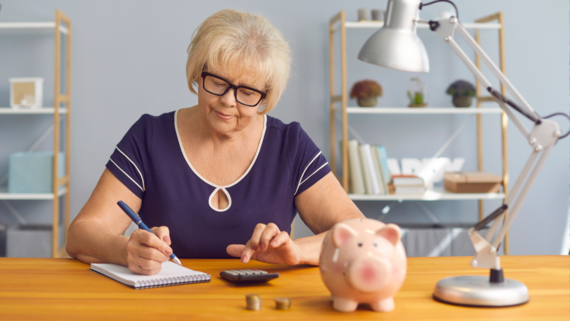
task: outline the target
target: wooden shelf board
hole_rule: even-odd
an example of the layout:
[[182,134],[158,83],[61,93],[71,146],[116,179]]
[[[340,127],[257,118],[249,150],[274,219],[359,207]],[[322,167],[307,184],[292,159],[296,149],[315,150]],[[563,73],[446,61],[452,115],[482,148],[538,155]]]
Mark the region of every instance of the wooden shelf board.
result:
[[[39,33],[52,32],[56,25],[56,22],[4,22],[0,24],[0,33],[4,34],[9,33]],[[64,26],[60,26],[60,31],[64,34],[68,34],[68,29]]]
[[442,188],[436,188],[433,190],[429,190],[422,194],[401,194],[379,195],[353,194],[349,194],[350,199],[360,201],[387,201],[394,200],[398,201],[400,200],[404,201],[408,200],[425,201],[450,200],[469,200],[492,199],[504,199],[505,197],[504,193],[454,193],[447,191]]
[[[373,28],[377,29],[384,26],[384,21],[364,21],[360,22],[356,21],[351,21],[345,23],[346,28]],[[462,23],[463,27],[467,29],[501,29],[501,24],[497,23]],[[429,25],[420,22],[417,26],[418,29],[429,29]]]
[[[468,108],[442,107],[428,107],[420,108],[398,107],[347,107],[347,113],[350,114],[500,114],[503,112],[501,108],[490,108],[492,107],[478,108],[474,107]],[[336,110],[340,110],[340,108],[336,108]]]
[[[6,187],[0,189],[0,200],[53,200],[55,196],[51,193],[8,193]],[[67,190],[66,188],[61,188],[59,191],[58,196],[62,196],[66,194]]]
[[[9,107],[0,107],[0,114],[54,114],[55,112],[55,108],[51,107],[43,107],[39,109],[13,109]],[[61,114],[65,114],[67,113],[67,109],[65,108],[59,108],[59,113]]]

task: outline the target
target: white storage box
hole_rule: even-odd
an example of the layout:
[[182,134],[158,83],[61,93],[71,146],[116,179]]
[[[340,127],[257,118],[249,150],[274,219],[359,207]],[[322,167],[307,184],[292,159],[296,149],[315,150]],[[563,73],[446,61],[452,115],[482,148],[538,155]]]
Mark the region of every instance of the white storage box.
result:
[[[6,253],[8,257],[23,257],[46,258],[52,257],[52,225],[44,224],[25,224],[13,226],[8,229],[6,244],[7,249]],[[60,225],[58,233],[59,239],[59,244],[64,244],[65,233],[63,225]]]
[[13,109],[38,109],[42,107],[43,93],[43,78],[10,78],[10,104]]

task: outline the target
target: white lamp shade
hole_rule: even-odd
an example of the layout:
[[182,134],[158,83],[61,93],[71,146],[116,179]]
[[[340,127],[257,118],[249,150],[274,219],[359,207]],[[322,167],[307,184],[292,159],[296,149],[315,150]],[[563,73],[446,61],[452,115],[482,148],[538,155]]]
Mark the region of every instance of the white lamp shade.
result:
[[368,39],[359,52],[358,59],[363,61],[381,66],[404,71],[415,72],[429,72],[429,60],[424,46],[422,42],[416,34],[416,24],[414,20],[418,18],[420,0],[390,0],[388,4],[385,25]]

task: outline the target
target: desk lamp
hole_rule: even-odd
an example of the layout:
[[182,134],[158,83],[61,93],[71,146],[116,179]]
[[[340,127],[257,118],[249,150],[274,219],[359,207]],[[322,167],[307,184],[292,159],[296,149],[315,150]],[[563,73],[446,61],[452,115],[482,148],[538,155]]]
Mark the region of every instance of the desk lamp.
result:
[[[425,23],[447,43],[483,85],[522,134],[527,138],[532,150],[532,154],[525,165],[503,205],[468,230],[468,234],[477,252],[471,262],[471,267],[490,269],[490,277],[482,276],[461,276],[442,279],[436,284],[433,296],[438,301],[459,305],[496,307],[517,305],[526,303],[529,299],[527,287],[521,282],[504,278],[497,251],[545,161],[557,141],[567,136],[562,134],[558,124],[547,119],[556,115],[570,116],[562,113],[557,113],[543,117],[539,116],[459,22],[457,9],[451,1],[441,0],[423,4],[418,0],[389,0],[386,11],[385,25],[368,39],[359,52],[358,58],[365,62],[399,70],[413,72],[429,72],[428,57],[424,46],[416,33],[416,24]],[[454,39],[456,31],[480,57],[513,97],[515,101],[510,100],[495,89],[459,46]],[[437,2],[449,2],[455,7],[456,16],[436,21],[419,21],[419,9]],[[532,122],[532,129],[528,131],[512,110],[521,114]],[[493,221],[485,237],[478,233]],[[510,214],[503,223],[504,212],[510,209]],[[502,227],[497,231],[502,221]]]

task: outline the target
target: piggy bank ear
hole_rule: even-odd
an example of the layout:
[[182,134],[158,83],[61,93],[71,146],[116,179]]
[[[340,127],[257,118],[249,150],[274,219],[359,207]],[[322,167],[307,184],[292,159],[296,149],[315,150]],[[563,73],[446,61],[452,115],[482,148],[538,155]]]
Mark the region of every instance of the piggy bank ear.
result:
[[385,238],[391,243],[395,246],[397,245],[401,238],[401,230],[397,225],[393,224],[387,224],[386,226],[376,232],[376,234]]
[[335,247],[339,247],[353,237],[357,235],[357,232],[349,226],[345,224],[341,223],[339,223],[333,227],[332,234],[332,239],[335,246]]

